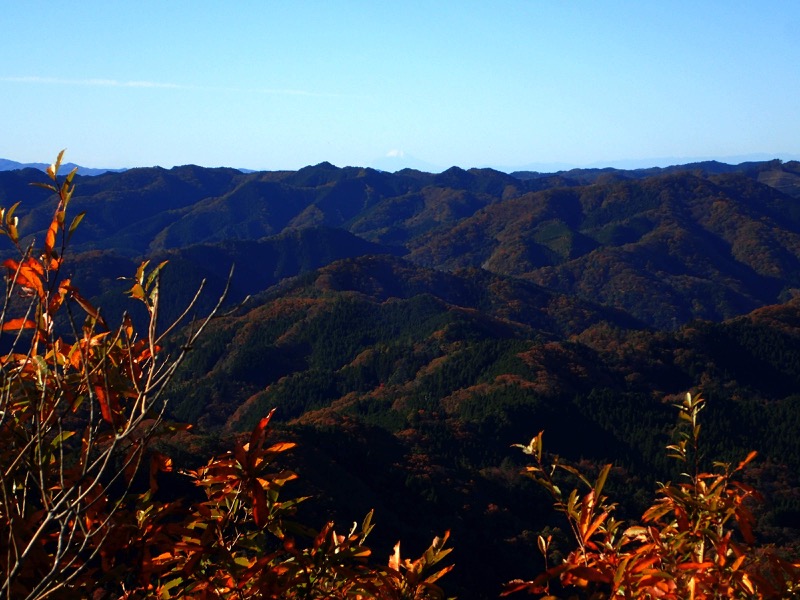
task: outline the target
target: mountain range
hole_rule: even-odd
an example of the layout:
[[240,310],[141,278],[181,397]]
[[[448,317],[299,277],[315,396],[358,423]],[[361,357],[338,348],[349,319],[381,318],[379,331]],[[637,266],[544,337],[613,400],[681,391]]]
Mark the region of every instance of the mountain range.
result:
[[[613,169],[577,170],[557,174],[521,173],[508,174],[486,169],[450,169],[437,175],[407,169],[393,174],[352,167],[338,168],[326,163],[290,172],[243,173],[233,169],[206,169],[194,166],[138,169],[78,178],[75,205],[90,215],[73,246],[74,252],[99,251],[135,262],[146,256],[181,261],[183,279],[225,278],[232,263],[250,255],[258,265],[252,275],[235,274],[234,284],[240,295],[260,292],[284,278],[339,259],[367,254],[400,255],[413,264],[447,272],[471,267],[536,283],[548,289],[588,299],[625,311],[653,327],[674,327],[695,318],[724,319],[792,297],[800,285],[800,163],[770,162],[729,165],[714,162],[631,171]],[[18,213],[26,231],[41,230],[53,211],[45,194],[26,187],[29,180],[45,175],[21,170],[0,172],[0,200],[6,204],[27,197]]]
[[[800,453],[796,444],[800,407],[800,163],[769,160],[732,165],[713,161],[646,169],[577,169],[555,173],[452,168],[437,174],[405,169],[395,173],[323,163],[294,171],[255,172],[187,166],[77,175],[71,210],[87,213],[70,246],[73,282],[115,319],[128,307],[121,293],[142,259],[165,260],[163,306],[165,319],[179,314],[203,278],[207,289],[197,311],[208,310],[230,276],[229,313],[215,320],[191,354],[171,389],[173,417],[198,424],[197,445],[209,444],[247,429],[274,406],[281,433],[300,442],[295,465],[310,493],[323,498],[321,511],[350,521],[374,506],[409,539],[421,544],[444,525],[453,531],[464,598],[495,597],[490,582],[476,580],[469,563],[491,554],[499,578],[525,577],[535,554],[535,530],[548,526],[546,501],[517,477],[521,460],[508,448],[544,429],[552,451],[590,466],[612,460],[617,466],[609,484],[634,513],[655,482],[678,474],[663,454],[676,418],[670,404],[687,391],[702,392],[709,401],[703,428],[714,458],[733,461],[754,447],[764,460],[752,477],[773,493],[760,530],[777,544],[800,540]],[[46,180],[40,170],[0,170],[0,206],[18,202],[21,231],[43,231],[53,215],[53,197],[28,183]]]
[[[22,163],[7,159],[0,158],[0,171],[15,170],[30,168],[39,170],[45,172],[50,165],[47,163]],[[121,172],[126,169],[113,169],[93,168],[80,166],[73,163],[64,163],[62,166],[64,172],[68,172],[75,168],[79,174],[88,176],[97,175],[107,172]]]

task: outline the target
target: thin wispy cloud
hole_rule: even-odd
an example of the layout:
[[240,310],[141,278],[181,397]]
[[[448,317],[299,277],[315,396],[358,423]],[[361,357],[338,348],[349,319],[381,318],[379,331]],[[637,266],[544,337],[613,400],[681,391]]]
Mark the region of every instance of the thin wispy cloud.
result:
[[26,84],[38,84],[122,88],[142,88],[180,90],[255,93],[274,95],[338,98],[354,98],[359,96],[343,94],[295,89],[248,88],[213,86],[197,86],[172,83],[141,80],[121,81],[123,80],[97,78],[75,79],[33,76],[24,76],[22,77],[0,77],[0,82]]
[[0,81],[11,83],[19,83],[63,85],[105,87],[152,88],[181,89],[185,87],[177,84],[146,81],[123,81],[112,79],[71,79],[31,76],[23,77],[1,77]]

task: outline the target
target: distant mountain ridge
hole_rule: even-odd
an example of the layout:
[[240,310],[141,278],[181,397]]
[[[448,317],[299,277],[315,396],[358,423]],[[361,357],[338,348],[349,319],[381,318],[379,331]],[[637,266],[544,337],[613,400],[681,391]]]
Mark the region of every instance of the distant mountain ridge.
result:
[[[0,171],[16,170],[29,168],[39,170],[44,172],[50,165],[47,163],[22,163],[7,159],[0,158]],[[77,173],[86,176],[93,176],[102,174],[108,172],[121,172],[127,169],[115,169],[93,168],[80,166],[73,163],[65,163],[61,166],[64,172],[68,172],[77,167],[78,169]]]
[[[690,160],[675,158],[625,160],[579,166],[562,163],[539,163],[512,167],[508,166],[488,165],[481,168],[508,173],[521,178],[526,178],[571,172],[616,171],[634,171],[639,173],[675,170],[684,170],[691,165],[710,164],[714,163],[735,169],[745,164],[754,164],[779,160],[766,154],[755,154],[721,159],[698,158]],[[414,170],[429,173],[439,173],[447,169],[419,159],[404,152],[395,150],[382,157],[367,163],[369,168],[389,173],[395,173],[402,170]],[[0,158],[0,171],[30,168],[45,171],[49,163],[23,163],[8,159]],[[66,163],[62,166],[66,170],[78,167],[78,174],[91,176],[109,172],[122,172],[134,167],[112,169],[108,168],[92,168]],[[783,162],[799,161],[800,156],[790,155],[783,155]],[[258,169],[237,168],[241,173],[256,173]],[[670,165],[662,167],[656,166],[660,164]]]
[[[203,263],[183,271],[200,273],[210,265],[233,260],[230,243],[256,242],[273,253],[258,260],[294,267],[273,270],[274,276],[262,280],[264,289],[280,280],[326,264],[325,256],[332,260],[368,254],[402,255],[417,265],[444,271],[471,268],[531,281],[559,293],[571,294],[629,312],[631,316],[657,327],[673,327],[694,318],[726,319],[793,296],[800,288],[800,163],[775,161],[735,165],[713,162],[641,170],[583,169],[554,174],[523,173],[508,174],[490,169],[450,169],[434,174],[407,169],[394,173],[322,163],[295,171],[245,173],[229,168],[209,169],[195,166],[139,168],[87,177],[79,175],[73,205],[89,214],[73,243],[73,251],[108,251],[131,259],[168,255],[178,262],[203,244]],[[7,205],[25,198],[17,213],[26,231],[42,230],[53,212],[46,191],[29,187],[30,171],[0,171],[0,202]],[[288,254],[283,249],[290,233],[298,245]],[[314,261],[279,258],[279,254],[316,257]],[[299,237],[294,233],[306,230],[319,233]]]

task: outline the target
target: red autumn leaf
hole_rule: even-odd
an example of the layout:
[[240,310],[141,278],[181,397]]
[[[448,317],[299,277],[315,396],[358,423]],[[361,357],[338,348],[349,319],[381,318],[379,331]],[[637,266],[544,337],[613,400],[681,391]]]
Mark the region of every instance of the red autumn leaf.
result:
[[269,510],[265,491],[258,481],[254,481],[251,485],[251,491],[253,503],[253,516],[255,523],[259,528],[263,527],[267,524],[269,515]]
[[264,437],[265,431],[271,418],[275,411],[274,407],[267,416],[261,419],[257,425],[253,430],[251,434],[250,441],[250,445],[251,449],[256,445],[262,442]]
[[102,326],[107,329],[108,327],[98,310],[87,300],[80,295],[75,288],[69,287],[71,295],[85,311],[88,314],[98,322]]
[[744,508],[740,507],[735,512],[735,518],[743,537],[747,543],[752,544],[755,542],[755,538],[752,527],[754,519],[751,513]]
[[266,434],[266,429],[273,414],[276,410],[273,408],[266,417],[262,418],[253,430],[251,434],[249,443],[247,447],[247,456],[245,464],[248,469],[254,469],[257,459],[262,456],[262,450]]
[[57,293],[52,295],[48,307],[48,314],[53,315],[59,310],[69,292],[70,286],[70,279],[64,279],[59,285]]
[[612,579],[608,574],[603,573],[597,569],[583,566],[576,566],[568,569],[567,573],[572,576],[589,581],[601,583],[611,583]]

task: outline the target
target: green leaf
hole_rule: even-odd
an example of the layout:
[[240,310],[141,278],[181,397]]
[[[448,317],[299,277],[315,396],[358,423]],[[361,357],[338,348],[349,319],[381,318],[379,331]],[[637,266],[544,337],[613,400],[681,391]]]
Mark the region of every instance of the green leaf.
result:
[[365,517],[362,523],[361,528],[365,538],[372,530],[374,526],[372,523],[372,519],[374,510],[370,510]]
[[59,153],[55,162],[48,167],[46,171],[47,175],[54,181],[56,180],[58,171],[60,168],[64,153],[65,153],[65,149],[62,149]]
[[70,184],[78,170],[78,167],[74,167],[67,176],[65,180],[67,184]]
[[145,289],[150,289],[154,281],[168,261],[164,261],[154,268],[148,276],[145,286]]
[[610,464],[606,464],[601,471],[595,483],[594,488],[595,497],[599,499],[603,488],[605,484],[612,465]]
[[561,469],[570,473],[578,478],[583,483],[588,487],[591,488],[593,487],[583,474],[577,469],[569,465],[563,464],[556,465]]
[[85,216],[85,211],[75,216],[72,221],[68,230],[67,239],[67,243],[71,239],[72,235],[76,229],[82,221]]
[[22,202],[17,202],[11,206],[5,214],[6,221],[7,223],[11,222],[13,217],[14,213],[20,204]]
[[179,577],[170,581],[166,583],[162,586],[160,595],[162,599],[166,600],[174,596],[169,591],[183,583],[183,578]]
[[73,431],[63,431],[54,438],[51,442],[51,447],[56,447],[63,443],[66,440],[73,436],[77,432]]

